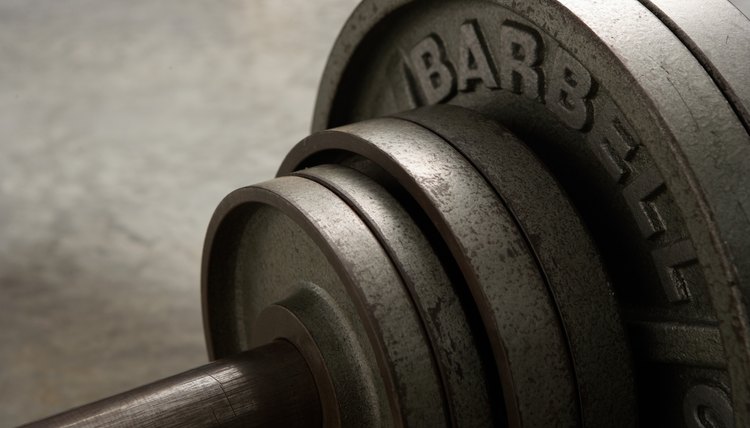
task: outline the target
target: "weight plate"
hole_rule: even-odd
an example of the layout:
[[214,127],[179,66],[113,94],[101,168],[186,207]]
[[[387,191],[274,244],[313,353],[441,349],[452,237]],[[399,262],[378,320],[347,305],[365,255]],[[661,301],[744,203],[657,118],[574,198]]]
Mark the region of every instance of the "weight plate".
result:
[[492,186],[521,228],[528,244],[534,253],[557,306],[571,351],[577,382],[583,426],[635,426],[636,404],[631,357],[615,299],[599,257],[577,214],[558,185],[544,166],[522,142],[502,127],[472,111],[454,106],[433,106],[396,115],[433,131],[466,157]]
[[736,7],[727,0],[641,0],[690,50],[705,69],[728,100],[746,129],[750,133],[750,20]]
[[[323,298],[315,304],[309,304],[311,299],[323,297],[325,292],[314,294],[300,293],[285,301],[265,308],[256,319],[249,340],[250,348],[256,348],[280,340],[290,343],[299,351],[313,376],[322,413],[322,427],[342,427],[338,396],[343,394],[336,394],[336,389],[322,353],[314,337],[306,326],[306,322],[311,325],[324,323],[334,316],[336,312],[333,305],[327,304]],[[322,308],[326,313],[321,314],[313,313]],[[309,315],[320,317],[309,319]],[[338,324],[334,322],[327,325],[331,326]],[[334,351],[329,348],[326,353]]]
[[[298,177],[284,177],[238,190],[223,199],[211,221],[204,252],[203,288],[204,292],[204,314],[209,346],[216,358],[248,348],[254,324],[264,309],[276,304],[289,308],[288,302],[310,296],[302,307],[310,311],[333,299],[334,305],[325,304],[322,312],[343,313],[345,318],[342,324],[305,325],[315,340],[346,341],[345,347],[330,350],[329,346],[320,346],[342,406],[342,423],[347,426],[446,426],[447,422],[440,382],[418,314],[414,311],[406,289],[386,253],[364,223],[344,202],[328,189],[310,180]],[[344,394],[353,390],[349,382],[356,385],[354,398]],[[349,377],[352,363],[359,372],[353,377]],[[302,314],[305,321],[318,319]]]
[[409,290],[415,306],[423,320],[441,375],[453,426],[472,427],[493,425],[493,417],[487,389],[485,383],[487,376],[483,369],[478,347],[461,303],[466,301],[453,286],[426,238],[398,201],[376,182],[353,169],[337,165],[322,165],[300,171],[294,174],[320,183],[335,193],[351,207],[368,225],[396,266]]
[[575,426],[579,424],[578,402],[570,356],[554,303],[522,234],[497,196],[478,172],[453,148],[433,133],[419,126],[402,120],[385,118],[363,122],[311,135],[292,149],[280,167],[279,176],[338,158],[342,152],[361,156],[375,163],[396,179],[418,204],[436,227],[460,267],[487,330],[502,385],[508,419],[513,426]]
[[[652,426],[694,426],[694,419],[685,419],[684,403],[708,403],[705,411],[725,426],[750,426],[750,330],[745,303],[750,287],[750,138],[727,100],[694,56],[655,15],[635,0],[614,2],[598,0],[447,1],[367,0],[359,6],[337,40],[323,76],[314,119],[315,130],[394,113],[427,104],[450,103],[473,109],[499,122],[528,144],[553,172],[584,217],[610,274],[636,359],[635,372],[641,424]],[[724,409],[733,408],[734,420]]]

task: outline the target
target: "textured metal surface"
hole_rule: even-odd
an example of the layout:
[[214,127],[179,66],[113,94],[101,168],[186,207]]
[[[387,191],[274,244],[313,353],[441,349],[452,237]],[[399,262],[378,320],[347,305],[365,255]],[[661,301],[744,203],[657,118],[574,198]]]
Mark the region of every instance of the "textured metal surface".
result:
[[[256,263],[255,276],[276,274],[274,281],[287,287],[269,287],[262,292],[252,293],[252,288],[235,287],[231,282],[222,286],[216,283],[209,289],[204,287],[204,296],[207,343],[213,358],[230,355],[252,346],[263,338],[262,334],[254,333],[252,327],[258,321],[262,327],[264,321],[258,319],[272,304],[294,309],[295,316],[303,322],[325,360],[339,401],[339,414],[344,425],[376,426],[383,423],[383,417],[388,414],[388,405],[383,384],[380,380],[374,351],[367,341],[360,341],[368,335],[341,282],[323,253],[304,231],[290,220],[269,208],[260,207],[252,213],[254,222],[247,232],[242,232],[244,220],[240,217],[234,227],[225,220],[224,228],[229,230],[228,234],[252,237],[255,241],[255,248],[247,250],[247,259]],[[238,240],[213,240],[215,246],[238,246]],[[228,266],[235,263],[231,256],[223,256],[227,269],[235,270]],[[214,254],[232,254],[233,250],[228,248],[222,251],[214,250]],[[222,263],[220,258],[214,265],[221,269]],[[290,295],[286,295],[286,288],[291,286]]]
[[353,169],[336,165],[322,165],[296,172],[295,175],[309,178],[331,189],[358,213],[368,225],[386,250],[402,276],[423,322],[440,371],[451,417],[451,426],[462,427],[488,426],[492,424],[493,407],[485,384],[488,376],[481,364],[480,348],[475,339],[463,307],[468,296],[460,296],[458,288],[462,282],[456,278],[456,286],[452,283],[427,239],[413,220],[397,200],[376,182]]
[[564,327],[575,370],[583,426],[636,426],[636,403],[631,356],[613,292],[592,242],[572,205],[544,166],[521,141],[496,123],[474,112],[453,106],[435,106],[399,114],[398,117],[412,121],[436,133],[463,155],[493,187],[520,227],[540,266]]
[[[750,286],[750,166],[750,138],[729,101],[695,56],[658,17],[637,1],[472,1],[414,2],[400,1],[364,1],[355,12],[334,46],[321,86],[313,129],[318,130],[435,103],[452,103],[476,110],[503,124],[533,148],[565,188],[590,229],[609,272],[634,351],[641,425],[689,425],[683,406],[698,403],[693,394],[713,394],[702,401],[733,407],[734,421],[723,411],[716,410],[714,419],[727,426],[749,426],[750,380],[749,327],[745,302]],[[702,342],[690,339],[699,336],[711,339]]]
[[575,380],[564,334],[552,299],[523,236],[512,217],[481,175],[453,148],[434,134],[414,124],[398,119],[377,119],[314,134],[294,147],[280,167],[279,176],[326,161],[326,152],[342,151],[359,155],[374,162],[395,178],[417,202],[434,224],[460,267],[487,330],[503,389],[507,415],[513,426],[575,425],[580,423]]
[[739,10],[726,0],[642,0],[643,4],[662,20],[689,49],[709,74],[730,103],[747,131],[750,132],[750,19],[744,15]]
[[156,428],[199,427],[266,427],[270,426],[303,427],[319,426],[322,420],[316,385],[305,361],[291,344],[281,341],[277,341],[254,350],[212,363],[64,413],[24,426],[28,428],[59,427],[152,427]]
[[[235,191],[221,203],[209,227],[204,263],[205,316],[209,343],[217,357],[246,347],[254,321],[264,308],[300,293],[308,281],[324,290],[346,316],[346,322],[317,332],[309,325],[312,334],[327,335],[354,327],[356,342],[347,344],[349,349],[322,354],[325,360],[347,358],[341,364],[356,364],[361,373],[354,379],[339,378],[335,367],[329,366],[335,387],[350,381],[363,386],[364,391],[358,391],[358,400],[342,403],[342,420],[348,426],[445,426],[448,422],[439,378],[420,319],[413,307],[406,288],[388,256],[364,222],[335,194],[321,185],[301,177],[282,177],[271,181]],[[350,360],[352,349],[356,357]],[[343,386],[342,392],[352,389]]]
[[[310,306],[321,310],[320,305],[311,305],[308,299],[296,299],[292,298],[264,309],[255,321],[254,328],[251,333],[250,343],[253,349],[280,340],[290,343],[297,349],[306,363],[313,377],[316,387],[322,414],[320,422],[323,427],[337,428],[342,424],[335,387],[323,356],[313,336],[304,323],[305,314],[309,314]],[[319,421],[311,420],[309,425],[315,425]],[[323,306],[324,310],[332,310]],[[295,314],[295,308],[300,314]],[[320,319],[326,319],[324,314]],[[270,421],[275,424],[279,422]]]

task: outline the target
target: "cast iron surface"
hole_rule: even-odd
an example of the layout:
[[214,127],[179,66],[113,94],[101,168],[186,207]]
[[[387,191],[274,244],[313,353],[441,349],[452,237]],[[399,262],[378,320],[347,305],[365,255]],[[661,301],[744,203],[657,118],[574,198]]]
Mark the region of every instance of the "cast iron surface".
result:
[[[305,320],[312,326],[330,317],[335,313],[335,309],[324,304],[310,305],[310,301],[304,294],[272,305],[264,309],[255,321],[253,330],[251,334],[250,343],[253,349],[281,340],[292,344],[300,353],[311,372],[317,388],[319,401],[322,413],[322,427],[339,427],[342,423],[338,402],[339,398],[332,381],[332,377],[315,339],[305,324]],[[309,312],[318,310],[329,311],[325,314],[313,314]],[[341,397],[341,401],[345,401],[345,397]]]
[[750,132],[750,20],[737,7],[725,0],[643,0],[641,2],[658,16],[690,50],[710,75],[729,102],[746,129]]
[[[311,286],[335,302],[332,306],[346,317],[341,325],[326,326],[314,336],[350,336],[346,348],[323,353],[324,358],[341,359],[339,365],[355,365],[356,374],[350,378],[351,369],[339,372],[336,363],[328,366],[337,390],[348,391],[354,389],[346,382],[353,382],[357,401],[349,396],[341,417],[346,426],[443,426],[447,424],[445,402],[440,381],[421,321],[413,306],[400,276],[385,252],[367,226],[347,204],[325,187],[308,179],[299,177],[282,177],[271,181],[237,190],[222,201],[209,227],[204,262],[205,315],[209,340],[216,356],[237,352],[247,347],[255,321],[265,307],[310,291]],[[310,306],[321,305],[312,298],[305,303]]]
[[338,165],[321,165],[299,171],[295,175],[309,178],[327,187],[341,197],[368,225],[390,256],[409,289],[411,298],[423,321],[431,343],[431,350],[437,361],[451,416],[451,425],[458,427],[487,426],[493,423],[493,410],[485,383],[488,376],[482,365],[479,346],[476,342],[462,305],[465,299],[446,273],[427,239],[412,218],[396,199],[375,181],[354,169]]
[[[694,54],[656,15],[638,1],[432,1],[364,1],[350,18],[333,49],[321,85],[315,114],[314,131],[436,103],[451,103],[474,109],[505,125],[532,147],[561,183],[586,221],[610,274],[635,357],[640,424],[654,426],[700,426],[710,419],[727,426],[750,426],[750,348],[745,300],[750,289],[750,139],[737,112],[737,103],[728,99],[704,66]],[[717,61],[716,68],[729,83],[731,73]],[[711,50],[702,41],[695,41],[705,51]]]
[[491,185],[517,222],[535,256],[553,297],[564,327],[575,371],[581,410],[581,419],[584,426],[634,426],[636,406],[631,357],[614,296],[598,255],[577,213],[547,170],[522,142],[498,124],[474,112],[453,106],[434,106],[399,114],[398,117],[412,121],[436,133],[463,155]]
[[461,270],[486,328],[503,389],[507,417],[514,426],[551,426],[557,424],[574,426],[580,422],[575,377],[562,326],[553,300],[522,233],[496,193],[467,160],[440,137],[420,126],[400,119],[385,118],[362,122],[311,135],[292,149],[280,167],[279,175],[340,158],[342,152],[361,156],[375,163],[396,179],[418,204],[438,230]]

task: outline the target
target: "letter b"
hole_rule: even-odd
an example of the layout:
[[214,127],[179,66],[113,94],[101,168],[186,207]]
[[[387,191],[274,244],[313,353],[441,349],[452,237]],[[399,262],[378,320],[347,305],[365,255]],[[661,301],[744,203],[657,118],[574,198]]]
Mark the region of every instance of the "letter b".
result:
[[450,64],[446,61],[444,50],[439,38],[435,35],[431,35],[423,40],[413,47],[410,53],[410,58],[412,65],[412,69],[422,91],[424,97],[427,104],[436,104],[446,99],[454,93],[455,89],[455,78],[453,70]]

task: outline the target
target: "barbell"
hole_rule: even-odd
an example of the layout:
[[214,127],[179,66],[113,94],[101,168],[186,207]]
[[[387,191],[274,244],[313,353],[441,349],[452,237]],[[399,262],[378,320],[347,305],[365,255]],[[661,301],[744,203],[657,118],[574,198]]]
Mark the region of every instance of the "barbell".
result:
[[750,276],[750,20],[727,1],[624,0],[619,2],[572,0],[419,1],[364,0],[353,13],[334,46],[320,85],[312,132],[284,158],[276,178],[233,191],[219,205],[209,225],[204,248],[202,283],[206,339],[213,364],[37,422],[30,426],[440,426],[750,427],[750,325],[746,307]]

